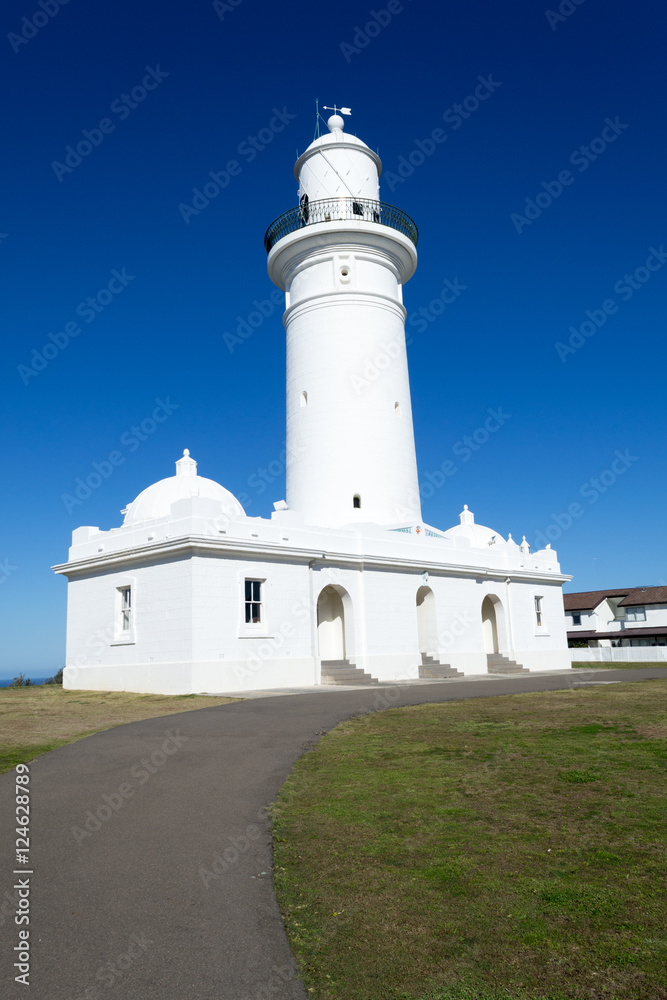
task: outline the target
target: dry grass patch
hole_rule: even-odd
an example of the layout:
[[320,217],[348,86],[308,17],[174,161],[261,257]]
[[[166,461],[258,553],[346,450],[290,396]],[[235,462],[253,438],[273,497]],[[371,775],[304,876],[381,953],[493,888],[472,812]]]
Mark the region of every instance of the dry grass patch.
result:
[[667,670],[667,661],[623,662],[614,662],[588,661],[586,662],[574,662],[571,664],[572,668],[581,669],[631,669],[662,668]]
[[47,751],[100,731],[131,722],[237,701],[238,699],[189,695],[183,696],[143,695],[121,692],[71,691],[56,685],[0,688],[0,774]]
[[667,788],[667,679],[611,687],[518,695],[397,709],[356,718],[336,728],[298,762],[275,807],[275,879],[286,926],[307,987],[316,1000],[616,1000],[665,1000],[667,996],[667,906],[664,895],[667,836],[664,805]]

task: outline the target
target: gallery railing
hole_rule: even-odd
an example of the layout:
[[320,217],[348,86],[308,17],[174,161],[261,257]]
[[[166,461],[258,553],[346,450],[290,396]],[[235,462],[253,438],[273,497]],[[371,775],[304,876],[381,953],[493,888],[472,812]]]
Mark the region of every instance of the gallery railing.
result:
[[416,245],[418,240],[418,229],[413,220],[404,212],[391,205],[370,199],[352,198],[333,198],[307,202],[303,201],[300,205],[279,216],[269,227],[265,235],[264,241],[267,252],[283,237],[308,225],[351,220],[372,222],[389,227],[405,235]]

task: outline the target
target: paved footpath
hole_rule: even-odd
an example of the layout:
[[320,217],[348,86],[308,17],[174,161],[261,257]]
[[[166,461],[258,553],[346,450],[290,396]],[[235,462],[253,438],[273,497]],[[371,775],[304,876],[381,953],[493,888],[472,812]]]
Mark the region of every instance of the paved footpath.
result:
[[320,689],[278,697],[252,697],[245,701],[121,726],[51,752],[31,764],[30,988],[14,982],[15,947],[18,943],[13,884],[25,876],[14,876],[14,772],[0,776],[0,938],[0,997],[40,1000],[304,1000],[308,995],[298,979],[273,890],[270,824],[266,812],[298,757],[341,720],[379,708],[521,692],[560,689],[584,682],[636,681],[666,675],[661,669],[594,671],[510,678],[486,677],[356,689]]

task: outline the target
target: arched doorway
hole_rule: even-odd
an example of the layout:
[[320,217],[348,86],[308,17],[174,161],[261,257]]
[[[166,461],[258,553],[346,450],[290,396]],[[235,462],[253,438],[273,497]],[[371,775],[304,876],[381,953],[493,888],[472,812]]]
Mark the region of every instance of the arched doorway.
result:
[[433,592],[429,587],[423,586],[418,589],[416,597],[419,653],[437,654],[437,633],[435,599]]
[[484,645],[484,649],[487,654],[491,654],[499,652],[498,637],[495,603],[491,597],[488,596],[484,598],[482,605],[482,626]]
[[346,656],[345,631],[345,617],[343,601],[340,595],[334,587],[326,586],[319,595],[317,606],[318,645],[320,658],[325,661],[334,660],[343,660]]

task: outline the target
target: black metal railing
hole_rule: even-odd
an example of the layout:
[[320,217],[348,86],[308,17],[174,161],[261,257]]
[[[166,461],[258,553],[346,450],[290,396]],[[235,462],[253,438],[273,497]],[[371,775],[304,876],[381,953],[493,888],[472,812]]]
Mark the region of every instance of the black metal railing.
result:
[[351,220],[372,222],[389,227],[407,236],[416,246],[418,239],[418,229],[413,220],[404,212],[391,205],[370,199],[354,198],[333,198],[307,202],[303,201],[300,205],[279,216],[267,229],[264,240],[267,254],[279,240],[307,225]]

